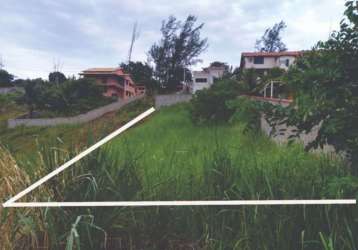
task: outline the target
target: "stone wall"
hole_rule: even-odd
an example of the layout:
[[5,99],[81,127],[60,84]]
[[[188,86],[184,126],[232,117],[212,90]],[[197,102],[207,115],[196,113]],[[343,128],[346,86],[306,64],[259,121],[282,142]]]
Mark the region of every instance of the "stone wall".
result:
[[142,95],[119,101],[110,104],[90,111],[84,114],[79,114],[81,115],[71,117],[67,117],[36,119],[8,119],[8,128],[13,128],[17,126],[53,126],[69,124],[79,124],[88,122],[98,118],[102,116],[107,113],[119,110],[124,106],[129,103],[140,99],[144,97],[144,95]]

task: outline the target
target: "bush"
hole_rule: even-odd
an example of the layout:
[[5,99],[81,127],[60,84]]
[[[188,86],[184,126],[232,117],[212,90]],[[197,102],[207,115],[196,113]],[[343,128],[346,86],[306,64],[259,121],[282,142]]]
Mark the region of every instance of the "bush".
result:
[[204,89],[197,92],[194,96],[191,102],[191,109],[190,109],[192,118],[195,123],[214,122],[219,122],[228,121],[236,109],[227,106],[226,102],[235,98],[242,92],[242,88],[239,83],[235,80],[230,79],[226,79],[214,83],[209,89]]
[[249,97],[245,96],[241,96],[236,99],[231,101],[227,101],[227,106],[235,111],[230,120],[232,122],[239,122],[245,126],[244,132],[250,132],[248,131],[256,132],[260,131],[260,124],[261,112],[262,108],[265,104],[261,102],[250,100]]

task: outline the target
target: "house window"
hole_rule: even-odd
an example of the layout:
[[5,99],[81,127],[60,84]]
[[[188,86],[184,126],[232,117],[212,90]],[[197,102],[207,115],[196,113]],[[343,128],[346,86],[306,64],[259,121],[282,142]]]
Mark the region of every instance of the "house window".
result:
[[207,78],[197,78],[196,77],[195,82],[200,83],[206,83],[207,82]]
[[254,64],[264,64],[264,57],[260,56],[256,56],[258,57],[254,57]]
[[286,59],[285,62],[286,67],[289,67],[289,59]]

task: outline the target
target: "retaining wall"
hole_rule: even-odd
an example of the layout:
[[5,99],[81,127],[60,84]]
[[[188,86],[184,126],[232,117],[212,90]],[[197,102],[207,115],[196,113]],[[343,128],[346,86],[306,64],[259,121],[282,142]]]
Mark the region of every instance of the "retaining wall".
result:
[[172,94],[168,95],[157,95],[155,98],[155,104],[156,108],[159,108],[163,106],[169,106],[178,103],[184,102],[188,102],[191,100],[192,96],[191,94]]
[[[279,143],[287,143],[289,140],[289,136],[295,134],[292,132],[298,128],[292,126],[288,126],[285,124],[276,125],[275,132],[270,125],[266,120],[264,114],[262,114],[260,119],[261,129],[265,134],[269,136],[275,141]],[[317,137],[320,125],[316,125],[309,133],[303,134],[294,139],[302,143],[306,146],[311,142]],[[250,97],[259,101],[264,101],[269,102],[275,105],[288,106],[292,101],[290,100],[270,98],[254,97]],[[335,152],[334,146],[328,145],[324,145],[322,150],[325,152]]]
[[84,114],[81,114],[77,116],[69,117],[52,118],[28,119],[8,119],[8,128],[12,128],[23,125],[26,126],[53,126],[69,124],[79,124],[88,122],[98,118],[102,116],[107,113],[119,110],[121,108],[127,104],[134,101],[138,100],[144,97],[144,94],[139,96],[133,97],[126,100],[122,100],[90,111]]

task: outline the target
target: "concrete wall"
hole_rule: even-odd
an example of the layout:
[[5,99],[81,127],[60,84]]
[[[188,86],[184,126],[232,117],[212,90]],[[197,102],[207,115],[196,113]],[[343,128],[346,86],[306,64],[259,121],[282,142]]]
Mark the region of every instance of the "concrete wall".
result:
[[0,94],[5,94],[17,92],[24,92],[24,89],[20,87],[2,87],[4,88],[0,88]]
[[49,118],[47,119],[8,119],[8,128],[12,128],[23,125],[26,126],[53,126],[69,124],[79,124],[88,122],[98,118],[109,112],[117,111],[124,106],[129,103],[140,99],[144,97],[144,95],[140,95],[142,96],[137,96],[116,102],[90,111],[84,114],[72,117]]
[[[298,129],[296,127],[288,126],[284,124],[276,126],[276,130],[273,134],[272,128],[266,120],[264,116],[265,115],[262,115],[261,120],[261,128],[264,133],[269,136],[275,141],[281,144],[283,143],[287,143],[289,140],[289,136],[295,134],[291,131]],[[316,138],[318,134],[319,126],[315,126],[309,133],[305,134],[301,134],[299,137],[295,138],[295,140],[301,143],[305,146],[306,146]],[[322,151],[328,153],[334,153],[335,151],[334,147],[330,145],[324,145],[323,149],[318,149],[318,151]]]
[[191,101],[192,95],[186,94],[173,94],[171,95],[157,95],[155,98],[155,104],[156,108],[159,108],[163,106],[169,106],[178,103]]
[[[279,143],[287,143],[289,140],[289,136],[295,134],[292,132],[298,128],[292,126],[288,126],[285,124],[277,125],[274,132],[270,124],[266,121],[264,113],[263,115],[262,113],[260,121],[261,125],[261,129],[265,134],[269,136],[275,141]],[[316,138],[318,134],[319,126],[315,126],[308,134],[302,134],[298,137],[294,139],[306,146]],[[292,102],[291,100],[279,99],[274,99],[258,97],[250,97],[253,99],[260,101],[266,101],[272,104],[276,105],[287,106]],[[322,151],[327,153],[331,153],[335,152],[334,146],[329,145],[324,145]]]

